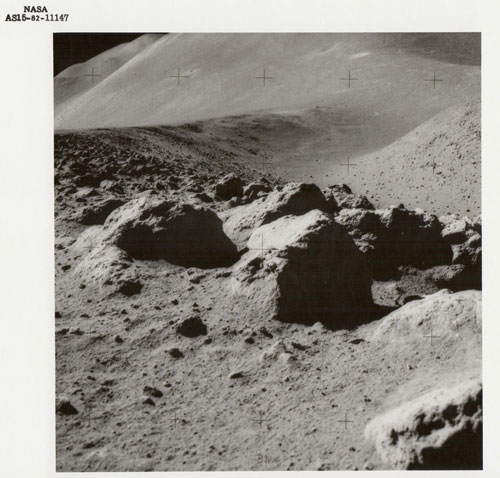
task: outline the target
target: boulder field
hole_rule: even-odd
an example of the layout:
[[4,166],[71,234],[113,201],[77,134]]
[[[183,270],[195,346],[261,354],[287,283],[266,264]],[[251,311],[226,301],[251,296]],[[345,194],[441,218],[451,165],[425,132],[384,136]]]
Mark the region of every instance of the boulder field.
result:
[[[312,315],[305,303],[317,302],[319,296],[301,302],[299,298],[307,295],[312,283],[330,284],[321,287],[325,295],[329,287],[334,290],[337,304],[358,304],[360,312],[368,305],[366,289],[372,280],[389,280],[399,277],[402,267],[413,267],[424,272],[425,281],[456,290],[481,287],[481,224],[479,218],[471,219],[451,215],[438,218],[419,209],[409,210],[402,205],[381,210],[374,208],[365,197],[356,195],[345,185],[334,185],[321,191],[315,184],[290,183],[271,189],[264,184],[252,183],[247,186],[233,173],[216,182],[213,201],[226,201],[226,206],[217,212],[196,202],[172,200],[160,192],[145,191],[127,202],[108,195],[85,207],[74,219],[82,224],[98,224],[87,229],[76,242],[83,251],[91,243],[93,252],[74,270],[95,280],[95,270],[100,270],[98,284],[108,286],[116,283],[121,271],[128,270],[125,283],[136,282],[134,260],[163,260],[176,265],[206,269],[232,266],[241,258],[235,269],[233,292],[255,281],[269,270],[268,260],[274,264],[278,257],[288,265],[276,271],[275,289],[269,296],[281,297],[278,308],[271,315],[291,318],[290,312],[278,312],[287,305],[296,309],[295,318],[309,322],[318,310]],[[307,287],[303,288],[296,276],[303,276]],[[290,306],[295,299],[306,308]],[[81,190],[91,197],[95,195],[85,187]],[[135,292],[141,289],[135,286],[129,289]],[[291,257],[300,250],[297,260]],[[121,290],[115,286],[108,290]],[[301,242],[299,248],[293,241]],[[327,301],[327,309],[333,304]],[[118,250],[105,249],[112,246]],[[360,296],[355,300],[348,297]]]
[[[142,381],[136,398],[124,385],[121,412],[156,410],[162,421],[162,408],[174,396],[186,413],[205,407],[202,397],[221,392],[234,409],[240,402],[256,404],[255,397],[266,393],[276,417],[284,410],[279,396],[294,396],[301,407],[313,403],[321,424],[309,427],[302,437],[302,414],[290,426],[298,445],[310,439],[336,457],[330,461],[328,453],[303,466],[337,470],[338,463],[382,469],[480,469],[482,465],[481,304],[481,219],[449,215],[440,217],[401,205],[378,209],[344,185],[334,185],[322,190],[313,184],[291,183],[274,186],[264,181],[245,182],[232,173],[212,182],[204,189],[195,185],[184,193],[156,189],[121,193],[107,179],[98,186],[80,186],[72,196],[79,212],[64,217],[69,225],[56,240],[58,300],[58,344],[69,354],[75,353],[71,367],[79,367],[81,356],[70,346],[73,340],[100,353],[89,356],[79,384],[89,376],[87,369],[106,371],[105,360],[128,378],[131,365]],[[73,377],[63,365],[57,415],[67,444],[74,442],[70,420],[80,418],[88,402],[72,391]],[[112,381],[101,376],[103,385],[88,393],[97,404],[102,399],[116,405]],[[348,412],[356,416],[348,439],[331,431]],[[240,421],[237,428],[225,429],[216,437],[232,436],[241,447],[249,437]],[[433,286],[410,293],[400,290],[405,283],[417,279]],[[139,431],[149,412],[128,417]],[[347,455],[332,449],[332,441],[349,445]],[[389,307],[380,297],[382,289],[395,295]],[[73,294],[82,298],[76,317]],[[79,328],[72,324],[83,317],[90,322]],[[108,341],[106,327],[119,328]],[[254,409],[230,419],[244,420]],[[265,445],[276,451],[281,439]],[[141,357],[142,363],[130,365],[135,357]],[[86,310],[95,307],[94,317]]]

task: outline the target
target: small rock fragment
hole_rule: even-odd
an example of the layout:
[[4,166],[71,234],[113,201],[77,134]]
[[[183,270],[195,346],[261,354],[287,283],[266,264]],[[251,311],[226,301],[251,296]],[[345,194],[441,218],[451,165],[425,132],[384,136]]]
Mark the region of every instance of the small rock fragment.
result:
[[207,334],[207,328],[201,319],[197,316],[191,316],[188,318],[183,320],[177,327],[177,333],[186,337],[190,337],[191,338]]
[[171,357],[178,359],[179,358],[183,358],[184,356],[182,352],[179,348],[175,347],[168,349],[167,351]]
[[148,405],[155,406],[155,402],[149,397],[143,397],[142,399],[142,403]]
[[158,389],[154,387],[150,386],[145,386],[143,389],[144,394],[147,396],[156,397],[154,398],[159,398],[163,396],[163,393]]
[[56,400],[56,413],[60,415],[73,415],[78,414],[78,410],[73,406],[68,398],[64,397],[61,397]]

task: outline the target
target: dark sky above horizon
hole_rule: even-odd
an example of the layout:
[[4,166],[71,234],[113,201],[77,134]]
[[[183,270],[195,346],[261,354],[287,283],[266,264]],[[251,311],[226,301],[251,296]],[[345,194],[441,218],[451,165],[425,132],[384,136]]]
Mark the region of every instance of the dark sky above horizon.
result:
[[83,62],[119,44],[131,41],[145,33],[54,33],[53,40],[54,76],[68,67],[74,64]]

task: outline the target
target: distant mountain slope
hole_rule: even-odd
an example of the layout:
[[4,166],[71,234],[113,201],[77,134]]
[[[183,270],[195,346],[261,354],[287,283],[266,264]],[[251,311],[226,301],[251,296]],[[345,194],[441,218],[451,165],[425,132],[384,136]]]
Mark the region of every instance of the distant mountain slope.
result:
[[480,101],[475,101],[446,109],[385,148],[355,160],[356,166],[350,182],[359,191],[369,191],[375,202],[384,205],[402,202],[409,207],[419,207],[433,212],[444,213],[448,212],[472,216],[481,213],[481,144]]
[[[402,137],[372,153],[351,156],[349,170],[339,151],[347,151],[354,146],[349,131],[342,137],[342,124],[337,127],[337,143],[318,125],[327,113],[323,111],[307,111],[300,115],[250,115],[212,120],[177,126],[138,128],[115,128],[108,130],[91,130],[55,135],[66,140],[66,148],[75,148],[81,161],[90,167],[97,160],[101,160],[111,153],[100,150],[106,145],[117,150],[107,161],[111,167],[117,159],[123,161],[138,154],[146,154],[151,164],[173,161],[179,168],[189,168],[193,171],[222,175],[230,171],[248,179],[263,177],[316,183],[322,187],[337,183],[348,183],[355,192],[366,194],[378,208],[401,203],[409,207],[419,207],[439,215],[450,212],[473,216],[480,213],[481,152],[480,147],[480,104],[477,100],[443,110]],[[369,148],[369,140],[359,145],[359,150]],[[98,166],[92,174],[102,174],[102,168]],[[371,137],[365,129],[360,137]]]
[[[379,206],[402,203],[409,207],[421,207],[441,215],[447,211],[473,215],[480,212],[480,73],[477,35],[458,34],[442,37],[434,34],[169,34],[141,49],[136,47],[137,54],[91,89],[76,93],[56,109],[56,128],[118,127],[132,125],[171,125],[166,128],[152,128],[160,133],[154,141],[154,149],[175,154],[179,146],[163,133],[179,135],[187,149],[184,154],[197,156],[200,147],[215,169],[228,170],[227,158],[243,168],[288,180],[315,182],[322,186],[341,182],[351,185],[356,192],[367,194]],[[263,67],[272,79],[262,83]],[[350,89],[344,78],[350,74],[353,78]],[[186,78],[175,79],[178,69]],[[435,74],[439,81],[434,85],[430,80]]]
[[409,207],[419,207],[438,214],[454,212],[466,215],[480,214],[481,151],[480,101],[478,97],[441,111],[402,136],[396,134],[399,125],[391,123],[391,118],[355,111],[344,112],[329,108],[318,108],[294,114],[249,115],[198,122],[192,126],[196,131],[192,139],[198,144],[212,144],[252,168],[257,168],[266,174],[270,173],[283,179],[318,183],[322,186],[338,183],[347,183],[357,192],[367,195],[379,207],[402,203]]
[[[438,112],[479,93],[479,67],[472,65],[473,61],[459,62],[448,47],[441,51],[435,35],[409,34],[406,44],[397,49],[398,40],[383,34],[295,34],[168,34],[138,53],[114,73],[102,78],[94,87],[72,97],[56,109],[56,129],[177,124],[212,118],[253,113],[292,113],[317,106],[364,112],[375,110],[382,118],[391,117],[389,127],[395,129],[394,138],[407,132]],[[477,36],[459,36],[462,43],[477,42]],[[440,80],[434,88],[430,80],[435,72]],[[268,79],[264,87],[261,77],[265,69]],[[175,79],[178,72],[188,78]],[[68,97],[57,92],[56,98]],[[355,80],[348,82],[349,73]]]
[[[133,57],[163,36],[160,34],[146,34],[132,41],[117,46],[96,56],[85,62],[73,65],[58,74],[54,80],[54,99],[56,111],[62,103],[70,98],[81,94],[85,92],[98,84],[118,69]],[[92,79],[91,73],[93,69],[96,76]]]

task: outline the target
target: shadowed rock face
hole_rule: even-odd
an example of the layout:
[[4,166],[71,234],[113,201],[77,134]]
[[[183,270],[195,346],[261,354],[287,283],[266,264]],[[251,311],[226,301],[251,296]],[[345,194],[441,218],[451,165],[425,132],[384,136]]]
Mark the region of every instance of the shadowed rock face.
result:
[[215,198],[223,200],[228,200],[234,197],[240,197],[243,193],[243,181],[233,173],[231,173],[222,178],[215,186]]
[[377,450],[384,461],[399,469],[434,469],[439,470],[462,469],[482,469],[482,386],[479,380],[472,380],[457,386],[435,390],[373,419],[366,427],[365,436],[374,441]]
[[92,206],[88,206],[83,209],[73,218],[78,222],[84,225],[92,225],[103,224],[110,213],[115,209],[123,205],[124,201],[116,198],[107,198]]
[[331,327],[337,327],[346,322],[352,322],[354,316],[362,312],[370,311],[373,306],[370,289],[371,282],[365,260],[354,244],[352,240],[334,221],[332,217],[318,210],[314,210],[301,216],[286,216],[255,230],[248,241],[249,252],[245,254],[236,266],[233,281],[233,292],[247,294],[266,307],[277,320],[310,324],[320,321]]
[[383,280],[397,276],[397,267],[401,265],[412,265],[423,269],[442,264],[450,264],[452,259],[452,252],[449,243],[442,238],[441,233],[442,227],[437,217],[418,209],[414,210],[408,210],[402,206],[393,206],[384,210],[342,209],[335,220],[350,233],[358,247],[366,256],[372,270],[373,278]]
[[171,263],[188,267],[207,268],[229,266],[237,260],[236,248],[222,230],[222,222],[213,211],[188,204],[178,204],[153,195],[149,193],[145,193],[116,210],[108,218],[104,226],[104,241],[112,243],[129,254],[132,258],[153,260],[163,259]]
[[463,264],[476,273],[476,277],[480,283],[481,277],[482,245],[481,230],[482,232],[481,218],[479,217],[472,219],[468,217],[461,217],[457,215],[449,215],[438,218],[443,227],[442,232],[443,240],[450,244],[452,249],[452,264]]
[[366,196],[355,194],[352,191],[346,184],[337,184],[335,185],[331,185],[326,188],[322,189],[322,191],[327,201],[328,207],[328,211],[333,213],[337,212],[341,209],[350,209],[354,208],[358,209],[373,210],[375,209]]

